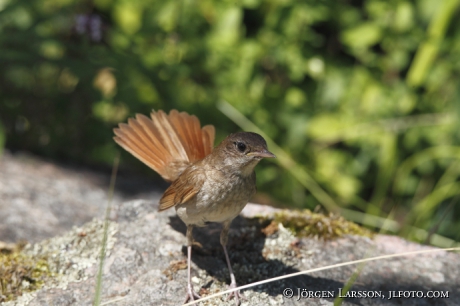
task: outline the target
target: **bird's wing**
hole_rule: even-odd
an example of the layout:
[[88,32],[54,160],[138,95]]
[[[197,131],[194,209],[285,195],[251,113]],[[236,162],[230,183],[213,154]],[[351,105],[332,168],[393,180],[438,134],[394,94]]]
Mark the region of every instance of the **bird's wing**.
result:
[[167,181],[173,181],[177,179],[184,169],[194,162],[203,158],[212,152],[214,140],[215,132],[213,125],[201,126],[197,117],[176,110],[172,110],[169,115],[160,110],[159,112],[152,111],[150,118],[140,114],[137,114],[135,119],[130,117],[127,124],[121,123],[118,128],[113,129],[116,135],[113,139],[121,146],[159,174]]
[[185,203],[194,197],[201,189],[203,185],[206,178],[204,171],[194,166],[188,168],[180,175],[178,179],[173,182],[165,192],[160,200],[159,207],[159,211],[162,211],[174,206]]

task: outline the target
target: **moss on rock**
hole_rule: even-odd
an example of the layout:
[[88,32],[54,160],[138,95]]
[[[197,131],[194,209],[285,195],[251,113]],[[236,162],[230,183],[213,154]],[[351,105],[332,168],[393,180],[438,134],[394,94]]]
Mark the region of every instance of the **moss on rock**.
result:
[[332,239],[339,238],[345,235],[355,235],[371,237],[375,234],[367,229],[362,227],[357,224],[347,220],[340,216],[332,213],[326,215],[312,212],[309,210],[296,211],[292,210],[284,210],[274,215],[274,221],[282,224],[287,228],[291,230],[299,237],[313,237],[319,239],[323,239],[327,240]]

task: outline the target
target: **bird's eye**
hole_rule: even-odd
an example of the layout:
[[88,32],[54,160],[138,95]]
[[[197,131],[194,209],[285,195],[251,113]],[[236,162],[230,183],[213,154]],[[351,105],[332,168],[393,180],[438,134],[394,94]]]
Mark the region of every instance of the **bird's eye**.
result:
[[240,142],[236,142],[236,145],[238,149],[240,152],[244,152],[246,148],[246,145],[244,143]]

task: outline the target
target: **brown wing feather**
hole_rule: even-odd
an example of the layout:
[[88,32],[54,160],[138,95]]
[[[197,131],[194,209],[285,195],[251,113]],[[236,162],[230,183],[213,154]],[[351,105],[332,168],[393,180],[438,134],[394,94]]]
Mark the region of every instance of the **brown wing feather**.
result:
[[162,197],[159,204],[159,209],[157,210],[162,211],[168,209],[174,206],[175,204],[174,200],[175,196],[175,189],[171,188],[171,185],[165,192]]
[[[118,128],[113,129],[116,136],[113,138],[119,145],[157,172],[167,181],[173,181],[177,179],[185,167],[183,165],[189,165],[211,153],[214,141],[214,126],[208,126],[201,128],[198,118],[190,115],[184,112],[179,113],[177,110],[172,110],[169,115],[160,110],[159,112],[152,111],[150,118],[140,114],[128,120],[128,124],[121,123]],[[183,198],[188,198],[185,194]]]
[[198,169],[193,166],[186,169],[183,174],[178,179],[173,182],[165,192],[160,200],[159,207],[159,211],[162,211],[174,206],[185,203],[192,199],[201,189],[205,179],[205,175]]

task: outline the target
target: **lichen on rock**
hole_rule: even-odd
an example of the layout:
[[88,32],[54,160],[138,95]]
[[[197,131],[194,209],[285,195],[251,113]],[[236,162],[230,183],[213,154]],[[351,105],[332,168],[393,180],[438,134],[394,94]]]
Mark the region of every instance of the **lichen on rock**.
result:
[[[9,293],[6,300],[12,300],[16,298],[18,300],[3,304],[6,306],[10,305],[27,304],[34,296],[33,291],[42,287],[47,288],[61,288],[65,289],[68,283],[82,281],[88,279],[93,272],[88,271],[89,268],[97,264],[100,256],[103,238],[104,224],[103,220],[96,219],[80,227],[75,227],[64,235],[45,240],[39,243],[31,245],[27,245],[19,252],[12,257],[9,255],[0,255],[0,264],[3,256],[10,256],[8,260],[13,260],[10,269],[14,267],[15,271],[10,271],[11,275],[22,275],[20,271],[24,270],[29,271],[20,284],[23,289],[19,288]],[[114,236],[117,231],[118,225],[113,222],[109,222],[107,240],[106,253],[108,256],[116,241]],[[25,281],[29,282],[28,286]]]

